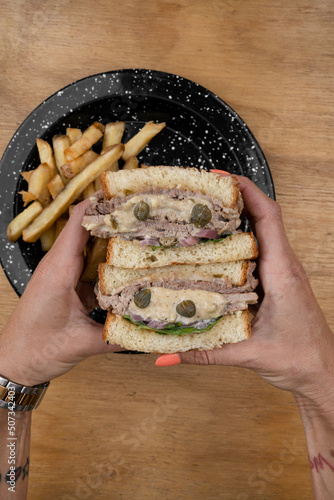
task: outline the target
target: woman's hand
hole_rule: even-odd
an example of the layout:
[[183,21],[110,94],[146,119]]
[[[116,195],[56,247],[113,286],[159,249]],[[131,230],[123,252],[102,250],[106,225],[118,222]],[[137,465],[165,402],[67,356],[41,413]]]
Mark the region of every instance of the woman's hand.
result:
[[121,350],[119,346],[107,346],[102,340],[102,326],[89,317],[88,310],[81,301],[77,292],[79,290],[78,283],[83,267],[83,250],[90,234],[80,225],[89,200],[76,205],[66,226],[52,248],[39,264],[17,306],[1,333],[0,350],[0,374],[19,384],[30,386],[48,381],[63,374],[90,355]]
[[[322,404],[331,398],[329,390],[334,382],[334,337],[315,298],[304,270],[291,248],[285,234],[280,207],[277,203],[270,199],[247,178],[239,177],[240,187],[246,206],[246,214],[250,220],[259,244],[259,274],[264,293],[264,298],[252,324],[252,335],[251,339],[210,351],[192,351],[175,355],[164,355],[159,358],[158,364],[174,364],[178,363],[235,365],[252,369],[261,375],[265,380],[279,388],[289,390],[296,394],[303,395]],[[334,407],[334,400],[329,403]]]

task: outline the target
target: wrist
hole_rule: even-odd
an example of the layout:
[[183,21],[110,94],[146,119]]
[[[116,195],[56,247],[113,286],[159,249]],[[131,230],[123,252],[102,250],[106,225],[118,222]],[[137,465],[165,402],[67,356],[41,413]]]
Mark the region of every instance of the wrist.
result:
[[0,346],[0,375],[14,383],[30,387],[43,383],[47,381],[45,375],[41,372],[41,368],[46,364],[42,363],[40,357],[37,359],[29,350],[27,345],[21,344],[14,345],[8,342],[9,337],[8,330],[8,323],[2,332],[2,342]]
[[316,428],[320,424],[321,426],[328,425],[332,428],[334,427],[334,398],[332,392],[329,387],[327,394],[311,398],[307,396],[298,394],[294,394],[295,399],[304,425],[305,431],[307,434],[307,431]]
[[34,376],[26,370],[23,366],[16,362],[11,365],[11,363],[7,361],[7,363],[2,363],[0,358],[0,376],[7,379],[16,384],[28,387],[33,387],[41,383],[40,381],[36,380]]
[[331,330],[327,327],[322,335],[323,341],[320,345],[315,346],[308,359],[307,368],[307,380],[299,385],[293,393],[303,420],[312,421],[312,420],[323,419],[333,421],[334,417],[334,397],[333,393],[334,379],[334,336]]

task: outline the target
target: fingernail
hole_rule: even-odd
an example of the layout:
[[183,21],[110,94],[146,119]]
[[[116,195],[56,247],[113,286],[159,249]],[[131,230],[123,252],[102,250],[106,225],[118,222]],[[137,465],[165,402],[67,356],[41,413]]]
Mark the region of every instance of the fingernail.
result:
[[211,169],[210,172],[214,172],[219,174],[232,175],[228,172],[223,170],[219,170]]
[[181,359],[179,355],[177,354],[164,354],[166,355],[161,355],[156,361],[155,365],[159,367],[163,367],[175,365],[181,363]]

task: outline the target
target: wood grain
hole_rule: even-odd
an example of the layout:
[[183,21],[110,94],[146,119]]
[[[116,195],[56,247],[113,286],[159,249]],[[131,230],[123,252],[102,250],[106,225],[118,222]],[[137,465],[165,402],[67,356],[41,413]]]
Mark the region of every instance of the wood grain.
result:
[[[55,91],[77,79],[102,71],[134,67],[155,69],[179,74],[209,88],[229,103],[244,119],[258,139],[270,164],[289,239],[308,272],[316,295],[330,324],[334,328],[333,296],[334,292],[334,244],[333,106],[333,2],[304,0],[285,2],[258,0],[179,0],[110,2],[106,0],[44,0],[2,0],[0,7],[1,108],[0,127],[0,152],[4,150],[16,128],[37,105]],[[34,415],[29,499],[114,498],[167,499],[310,499],[311,493],[307,454],[302,427],[292,396],[267,385],[250,372],[234,368],[181,366],[160,370],[154,367],[154,356],[105,355],[89,359],[71,372],[52,383],[42,406]],[[1,326],[15,306],[17,299],[3,273],[0,278]],[[290,450],[289,463],[281,461],[286,449]]]

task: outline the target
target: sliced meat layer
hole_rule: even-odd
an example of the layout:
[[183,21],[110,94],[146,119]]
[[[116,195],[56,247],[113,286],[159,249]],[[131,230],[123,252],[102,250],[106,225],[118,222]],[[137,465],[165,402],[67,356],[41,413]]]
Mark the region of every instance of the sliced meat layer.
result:
[[174,290],[204,290],[210,292],[219,293],[228,296],[228,302],[232,302],[236,304],[238,302],[244,302],[244,296],[248,293],[252,292],[256,287],[259,282],[253,276],[253,272],[256,265],[254,262],[249,264],[247,280],[243,286],[233,286],[227,278],[210,280],[200,280],[180,278],[172,275],[168,277],[157,279],[151,279],[147,278],[134,281],[123,287],[119,287],[114,295],[109,296],[101,294],[99,286],[96,287],[96,294],[100,307],[105,310],[110,309],[117,314],[124,315],[137,292],[142,289],[155,287],[168,288]]
[[[115,197],[110,200],[104,200],[102,196],[93,198],[83,220],[83,226],[95,236],[106,238],[120,236],[124,239],[140,239],[144,244],[159,245],[160,241],[166,238],[178,238],[176,244],[186,246],[197,243],[203,238],[214,239],[223,234],[235,233],[240,223],[239,215],[243,205],[241,201],[236,209],[226,209],[219,200],[199,192],[193,193],[178,189],[169,190],[155,189],[138,194],[131,194],[126,197],[120,198]],[[197,203],[208,208],[211,217],[209,221],[203,225],[197,227],[191,220],[192,209]],[[134,215],[134,208],[140,199],[149,207],[149,215],[142,218],[145,220],[138,220]]]

